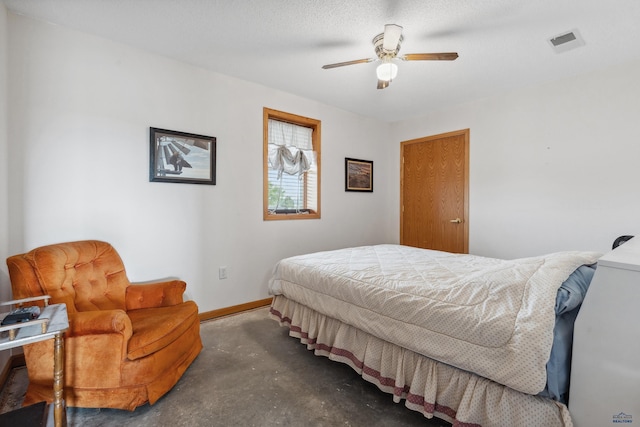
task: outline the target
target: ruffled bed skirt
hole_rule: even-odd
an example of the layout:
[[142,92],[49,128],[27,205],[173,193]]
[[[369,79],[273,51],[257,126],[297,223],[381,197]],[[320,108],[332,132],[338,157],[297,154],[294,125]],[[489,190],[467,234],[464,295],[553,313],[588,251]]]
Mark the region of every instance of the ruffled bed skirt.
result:
[[407,408],[420,412],[427,418],[437,417],[460,427],[493,426],[573,426],[567,406],[550,399],[521,393],[476,375],[433,360],[375,337],[356,328],[321,314],[303,305],[279,295],[274,297],[270,312],[273,318],[290,329],[290,335],[297,338],[316,354],[349,365],[365,379],[384,391],[393,395],[393,400],[397,403],[404,399]]

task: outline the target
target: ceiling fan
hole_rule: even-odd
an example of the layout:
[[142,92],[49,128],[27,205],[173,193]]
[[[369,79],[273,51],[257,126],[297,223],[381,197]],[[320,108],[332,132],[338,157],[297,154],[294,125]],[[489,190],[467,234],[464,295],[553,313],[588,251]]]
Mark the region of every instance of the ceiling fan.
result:
[[383,89],[389,86],[390,82],[397,77],[398,68],[394,61],[396,59],[407,61],[424,60],[455,60],[458,56],[457,52],[435,53],[416,53],[397,56],[403,40],[402,31],[403,27],[395,24],[387,24],[383,33],[376,35],[372,40],[377,58],[369,58],[324,65],[322,69],[328,69],[357,64],[373,62],[378,60],[382,62],[377,68],[376,72],[378,80],[377,89]]

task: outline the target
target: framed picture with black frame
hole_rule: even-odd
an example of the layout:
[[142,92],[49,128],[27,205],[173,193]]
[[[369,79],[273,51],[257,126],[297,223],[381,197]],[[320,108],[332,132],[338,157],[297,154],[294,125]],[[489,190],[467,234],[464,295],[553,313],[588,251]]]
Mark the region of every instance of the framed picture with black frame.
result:
[[150,154],[149,177],[150,182],[159,182],[182,183],[216,185],[216,137],[207,136],[150,127]]
[[364,160],[349,158],[345,158],[345,191],[356,192],[373,192],[373,161]]

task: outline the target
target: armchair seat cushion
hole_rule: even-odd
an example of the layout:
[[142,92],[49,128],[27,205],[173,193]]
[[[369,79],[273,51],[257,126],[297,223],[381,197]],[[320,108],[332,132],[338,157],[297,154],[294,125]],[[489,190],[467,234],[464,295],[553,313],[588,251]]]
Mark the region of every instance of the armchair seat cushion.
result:
[[174,306],[131,310],[126,313],[131,321],[133,333],[128,343],[127,356],[129,360],[135,360],[154,353],[169,345],[189,329],[198,316],[198,309],[194,301],[185,301],[184,303]]

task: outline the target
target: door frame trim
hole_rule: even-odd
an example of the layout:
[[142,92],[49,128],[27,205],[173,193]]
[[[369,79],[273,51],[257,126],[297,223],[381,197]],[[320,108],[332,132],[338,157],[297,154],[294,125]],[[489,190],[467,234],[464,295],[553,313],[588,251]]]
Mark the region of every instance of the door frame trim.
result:
[[465,163],[464,168],[464,199],[463,204],[464,216],[463,220],[464,248],[464,253],[469,253],[469,170],[470,148],[470,128],[460,130],[404,141],[400,143],[401,148],[400,157],[400,240],[400,244],[403,244],[403,223],[404,209],[403,211],[404,202],[403,198],[404,192],[404,147],[409,144],[429,142],[429,141],[456,136],[464,136],[464,159]]

